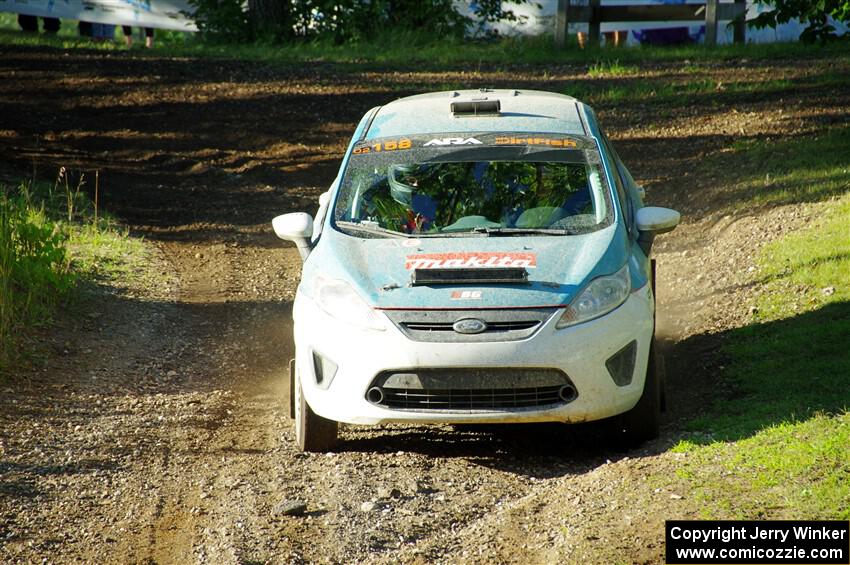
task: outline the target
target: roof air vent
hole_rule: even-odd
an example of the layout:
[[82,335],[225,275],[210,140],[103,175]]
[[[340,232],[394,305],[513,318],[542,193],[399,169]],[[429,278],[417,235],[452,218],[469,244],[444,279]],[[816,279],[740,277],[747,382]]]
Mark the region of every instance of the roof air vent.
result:
[[494,100],[488,100],[487,98],[464,101],[451,102],[451,111],[454,116],[467,116],[496,115],[500,113],[500,102],[498,99]]

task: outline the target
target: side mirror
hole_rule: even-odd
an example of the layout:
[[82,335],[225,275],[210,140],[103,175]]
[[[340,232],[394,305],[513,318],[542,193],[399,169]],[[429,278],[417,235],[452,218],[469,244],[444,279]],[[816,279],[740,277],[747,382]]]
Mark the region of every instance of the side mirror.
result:
[[656,235],[671,231],[679,224],[681,216],[679,212],[671,209],[659,207],[644,207],[637,210],[635,217],[636,225],[639,232],[638,243],[643,251],[648,256],[650,252],[652,244]]
[[310,241],[313,231],[313,219],[309,214],[302,212],[297,212],[277,216],[272,220],[272,224],[275,234],[281,239],[291,241],[295,243],[302,258],[302,260],[306,260],[312,248]]
[[646,199],[646,191],[644,186],[640,185],[636,185],[636,190],[639,196],[642,201]]
[[639,231],[644,232],[652,232],[655,234],[665,233],[673,230],[679,223],[681,217],[679,212],[668,208],[656,207],[644,207],[637,210],[636,215],[636,224]]

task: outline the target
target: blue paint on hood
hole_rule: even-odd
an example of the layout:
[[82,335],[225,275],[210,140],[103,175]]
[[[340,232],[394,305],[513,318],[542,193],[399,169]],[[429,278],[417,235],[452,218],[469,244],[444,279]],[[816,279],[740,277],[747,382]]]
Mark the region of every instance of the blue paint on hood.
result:
[[[616,224],[590,234],[561,236],[461,237],[412,239],[404,238],[361,238],[348,235],[331,228],[326,230],[304,266],[302,290],[310,296],[310,281],[319,276],[343,280],[349,284],[374,308],[412,309],[506,308],[567,305],[592,278],[616,272],[626,262],[628,245],[625,229]],[[412,268],[417,265],[442,265],[438,261],[454,258],[454,265],[458,265],[458,256],[461,262],[471,259],[471,264],[515,260],[520,265],[528,264],[529,284],[451,285],[411,286]]]

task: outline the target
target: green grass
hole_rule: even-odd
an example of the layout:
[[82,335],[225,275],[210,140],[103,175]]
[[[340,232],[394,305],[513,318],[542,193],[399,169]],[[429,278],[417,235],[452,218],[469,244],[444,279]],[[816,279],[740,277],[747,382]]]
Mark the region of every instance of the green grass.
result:
[[[745,139],[733,143],[731,156],[728,152],[707,161],[703,167],[711,167],[722,159],[728,167],[743,173],[734,185],[734,193],[739,207],[746,207],[754,204],[773,205],[797,202],[815,202],[833,196],[850,192],[850,128],[834,128],[800,140],[777,141],[766,139]],[[845,79],[845,83],[850,87],[850,79]]]
[[686,485],[682,490],[689,493],[701,511],[700,517],[704,519],[850,519],[850,458],[847,447],[850,443],[850,414],[818,414],[804,421],[779,423],[763,430],[755,436],[730,443],[719,442],[704,446],[684,441],[673,449],[688,455],[677,471],[677,479]]
[[0,186],[0,374],[22,364],[32,349],[31,337],[35,330],[49,325],[57,307],[71,303],[80,295],[86,281],[119,287],[141,272],[145,263],[147,251],[142,241],[131,237],[110,217],[97,212],[83,190],[84,178],[70,183],[64,169],[55,183],[22,182],[16,187]]
[[735,392],[689,423],[694,434],[674,448],[689,455],[677,472],[678,477],[695,496],[705,518],[850,518],[850,351],[850,194],[821,205],[822,216],[812,225],[767,246],[761,251],[759,273],[763,286],[752,324],[726,335],[722,352],[728,363],[721,377]]
[[[659,111],[676,107],[691,106],[723,107],[748,96],[757,99],[786,96],[789,89],[803,89],[814,92],[819,89],[850,86],[850,79],[846,75],[835,73],[818,74],[804,81],[792,81],[787,79],[724,81],[693,77],[681,72],[681,79],[642,77],[629,78],[629,73],[622,73],[614,84],[597,84],[593,82],[573,82],[565,93],[594,105],[601,105],[617,103],[650,104]],[[605,74],[601,72],[590,76],[606,78]]]
[[588,75],[592,77],[614,77],[625,76],[635,74],[639,71],[639,67],[632,65],[624,65],[620,63],[619,59],[604,61],[596,61],[588,70]]
[[[846,198],[830,203],[828,214],[809,229],[785,238],[780,242],[767,245],[762,253],[760,273],[769,290],[760,298],[758,311],[755,315],[757,321],[764,323],[783,319],[790,311],[813,311],[850,302],[850,199]],[[850,170],[842,169],[840,175],[850,181]],[[850,184],[845,184],[844,191],[850,193]],[[844,372],[850,377],[850,363]]]
[[710,430],[715,439],[733,439],[756,432],[765,425],[808,418],[820,412],[838,413],[850,407],[850,298],[850,195],[823,207],[825,214],[813,226],[766,246],[760,257],[759,275],[764,286],[757,301],[753,324],[733,332],[726,340],[724,352],[733,361],[723,376],[736,388],[736,398],[725,400],[721,411],[713,412],[694,421],[693,425],[699,429]]
[[0,297],[0,371],[12,364],[20,356],[20,333],[45,324],[56,307],[68,293],[75,283],[75,278],[69,267],[65,246],[66,238],[57,225],[48,218],[43,207],[33,205],[29,198],[29,186],[23,183],[16,193],[5,189],[0,189]]
[[[811,46],[790,43],[730,45],[709,49],[701,45],[674,47],[609,47],[580,49],[573,39],[563,51],[554,48],[552,37],[510,38],[485,42],[438,39],[426,32],[388,32],[367,42],[338,45],[325,40],[307,41],[291,45],[247,44],[215,44],[202,41],[196,34],[157,30],[156,47],[152,50],[142,49],[138,40],[132,48],[141,56],[156,56],[221,58],[289,64],[320,62],[359,67],[378,65],[384,69],[397,66],[407,68],[414,62],[419,68],[449,70],[460,67],[467,71],[470,65],[510,68],[519,64],[570,64],[589,68],[591,76],[626,76],[641,63],[656,61],[678,61],[693,72],[701,68],[699,62],[725,59],[772,60],[787,58],[818,58],[829,57],[846,59],[850,57],[843,45]],[[62,19],[62,27],[57,36],[20,33],[13,14],[0,14],[0,45],[48,46],[65,49],[125,50],[120,29],[116,34],[117,41],[113,43],[95,43],[77,36],[76,21]]]

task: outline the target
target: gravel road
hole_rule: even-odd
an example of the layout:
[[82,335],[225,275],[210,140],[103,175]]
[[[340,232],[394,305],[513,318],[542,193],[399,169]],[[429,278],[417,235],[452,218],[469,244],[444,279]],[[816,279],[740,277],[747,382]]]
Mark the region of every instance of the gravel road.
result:
[[49,178],[59,166],[100,172],[103,202],[149,243],[148,276],[91,291],[83,304],[61,315],[57,329],[45,335],[42,361],[0,383],[0,561],[7,563],[542,563],[663,562],[663,519],[694,517],[699,509],[686,493],[668,491],[663,480],[685,455],[670,453],[681,422],[713,396],[719,332],[746,322],[753,292],[752,260],[759,245],[803,224],[817,211],[814,206],[779,207],[743,212],[728,208],[733,171],[688,176],[705,157],[720,155],[733,139],[807,135],[846,118],[850,92],[806,89],[806,77],[825,70],[847,73],[829,61],[730,62],[707,65],[701,77],[719,81],[785,78],[794,86],[772,97],[741,96],[659,109],[647,103],[603,104],[597,107],[625,159],[648,190],[650,203],[674,206],[685,213],[684,226],[658,242],[660,321],[668,364],[671,407],[660,439],[628,453],[611,448],[594,425],[461,428],[446,426],[343,427],[338,453],[305,455],[296,450],[285,403],[287,363],[292,354],[290,313],[301,264],[296,251],[275,239],[268,223],[276,213],[314,209],[318,194],[330,183],[351,130],[364,110],[389,99],[446,84],[529,87],[567,92],[575,80],[603,89],[619,81],[693,80],[675,64],[655,63],[626,78],[591,77],[579,66],[408,72],[354,68],[344,71],[330,65],[284,67],[232,61],[142,58],[126,53],[3,47],[0,64],[0,112],[1,179],[11,181],[36,168]]

